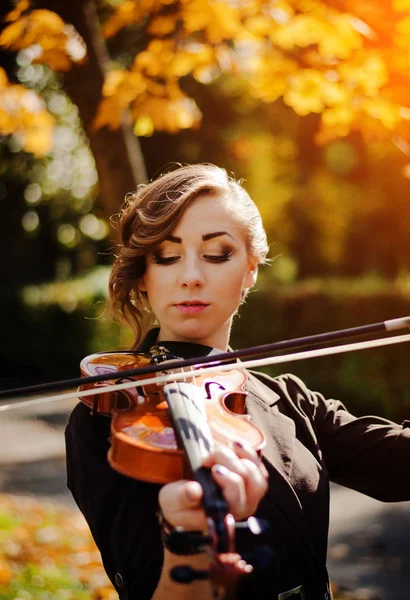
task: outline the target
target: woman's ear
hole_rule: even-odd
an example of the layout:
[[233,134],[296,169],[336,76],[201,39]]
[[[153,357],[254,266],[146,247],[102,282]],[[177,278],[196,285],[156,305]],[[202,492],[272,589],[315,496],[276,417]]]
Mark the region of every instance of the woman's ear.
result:
[[244,289],[248,289],[252,288],[255,284],[257,280],[258,272],[258,264],[257,262],[253,262],[249,264],[249,270],[245,277],[244,282]]
[[143,276],[139,278],[137,282],[137,289],[141,292],[146,292],[146,289],[145,280],[144,276]]

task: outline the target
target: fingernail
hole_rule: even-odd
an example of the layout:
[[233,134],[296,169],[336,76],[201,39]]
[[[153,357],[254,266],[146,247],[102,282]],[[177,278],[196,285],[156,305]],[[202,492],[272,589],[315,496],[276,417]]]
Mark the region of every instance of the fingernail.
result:
[[214,471],[218,474],[222,476],[226,476],[228,472],[228,469],[222,465],[213,465],[215,466],[211,469]]
[[235,440],[234,442],[234,446],[240,449],[246,450],[246,451],[250,452],[253,450],[251,445],[245,442],[243,442],[239,440]]
[[235,446],[242,449],[246,447],[245,446],[244,443],[238,440],[235,440],[234,443]]
[[187,495],[190,500],[195,501],[199,499],[200,495],[200,490],[197,485],[193,484],[195,485],[189,485],[186,490]]

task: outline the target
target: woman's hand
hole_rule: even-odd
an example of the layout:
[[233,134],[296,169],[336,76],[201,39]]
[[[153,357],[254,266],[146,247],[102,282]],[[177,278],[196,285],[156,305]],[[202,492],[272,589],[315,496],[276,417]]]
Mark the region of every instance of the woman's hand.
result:
[[[226,447],[219,447],[204,461],[203,465],[210,468],[214,479],[221,487],[230,511],[236,520],[247,518],[255,513],[260,501],[267,491],[268,485],[268,472],[254,450],[239,443],[234,443],[233,449]],[[202,504],[202,489],[198,482],[192,481],[178,481],[167,484],[159,492],[159,503],[165,519],[173,526],[181,526],[187,530],[204,530],[206,522]]]

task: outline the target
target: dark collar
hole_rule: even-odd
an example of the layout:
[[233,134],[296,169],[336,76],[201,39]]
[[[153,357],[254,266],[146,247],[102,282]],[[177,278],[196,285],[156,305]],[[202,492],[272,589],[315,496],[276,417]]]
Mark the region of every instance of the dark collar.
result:
[[[187,359],[202,356],[217,355],[223,351],[208,346],[186,342],[170,341],[162,341],[161,339],[160,345],[166,347],[169,352],[179,358],[183,358]],[[159,328],[155,328],[148,331],[148,332],[138,347],[137,352],[148,353],[151,347],[157,344],[157,339],[159,331]]]

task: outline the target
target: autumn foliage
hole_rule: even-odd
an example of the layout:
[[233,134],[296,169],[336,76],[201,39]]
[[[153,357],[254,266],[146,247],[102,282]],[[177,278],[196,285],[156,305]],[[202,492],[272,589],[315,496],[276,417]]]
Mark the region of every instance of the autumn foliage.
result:
[[31,48],[32,63],[39,62],[59,71],[66,71],[70,69],[72,61],[78,62],[85,57],[86,50],[81,39],[72,26],[66,23],[53,11],[41,9],[28,11],[30,4],[29,0],[20,0],[15,10],[9,13],[5,19],[6,23],[11,23],[2,31],[0,45],[14,51]]
[[[234,3],[226,0],[124,0],[113,5],[101,1],[103,20],[101,25],[104,36],[108,39],[118,36],[126,29],[138,29],[144,42],[129,65],[119,68],[117,63],[108,69],[94,126],[118,129],[124,109],[130,109],[136,135],[150,135],[155,131],[175,132],[200,125],[201,113],[195,101],[184,89],[184,78],[191,77],[203,84],[210,84],[221,74],[242,78],[252,96],[268,104],[280,100],[302,117],[314,112],[321,117],[315,141],[323,143],[359,129],[367,138],[394,137],[406,145],[410,140],[409,54],[410,28],[410,0],[395,0],[391,3],[378,0],[333,0],[249,0]],[[40,62],[55,70],[66,71],[73,62],[79,64],[86,59],[86,47],[74,28],[50,10],[33,10],[28,0],[20,0],[6,19],[6,26],[0,36],[0,45],[11,50],[30,49],[33,62]],[[4,125],[1,120],[0,131],[6,136],[13,127]],[[4,114],[8,112],[3,99],[4,92],[0,92],[0,107]],[[39,155],[48,149],[44,143],[35,150]],[[34,151],[28,132],[26,149]],[[15,129],[26,130],[23,120]]]
[[63,600],[115,600],[118,596],[103,569],[100,556],[82,516],[79,512],[51,502],[40,502],[30,497],[4,495],[0,496],[0,599],[5,600],[29,598]]
[[39,155],[46,154],[52,148],[52,135],[54,120],[52,116],[47,110],[44,102],[38,94],[22,85],[10,83],[4,70],[0,66],[0,133],[5,136],[13,134],[22,139],[26,151]]

